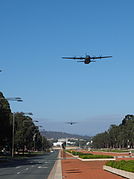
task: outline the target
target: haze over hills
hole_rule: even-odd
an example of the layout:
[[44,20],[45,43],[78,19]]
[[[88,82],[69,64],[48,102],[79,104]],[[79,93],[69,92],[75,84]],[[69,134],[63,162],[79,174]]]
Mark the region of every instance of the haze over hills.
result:
[[41,134],[47,138],[50,139],[51,138],[55,139],[64,138],[76,138],[87,139],[90,137],[88,136],[84,136],[75,134],[71,134],[63,132],[49,131],[41,131]]

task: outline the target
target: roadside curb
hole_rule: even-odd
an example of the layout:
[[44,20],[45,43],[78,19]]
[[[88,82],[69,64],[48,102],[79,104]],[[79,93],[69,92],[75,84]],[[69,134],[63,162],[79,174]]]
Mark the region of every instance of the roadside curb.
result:
[[79,160],[84,161],[107,161],[116,160],[114,156],[114,158],[107,158],[93,159],[85,159],[79,158],[79,156],[71,154],[72,153],[66,152],[68,154]]
[[[47,179],[62,179],[62,173],[61,164],[61,160],[56,160],[56,161]],[[58,156],[59,159],[61,155],[61,151],[60,149]]]
[[106,158],[94,159],[86,159],[78,158],[79,160],[84,161],[106,161],[117,160],[114,158]]
[[115,156],[115,158],[134,158],[134,156]]
[[118,169],[107,166],[104,165],[103,168],[103,170],[105,170],[112,173],[116,174],[129,179],[134,179],[134,173],[125,171],[123,170]]

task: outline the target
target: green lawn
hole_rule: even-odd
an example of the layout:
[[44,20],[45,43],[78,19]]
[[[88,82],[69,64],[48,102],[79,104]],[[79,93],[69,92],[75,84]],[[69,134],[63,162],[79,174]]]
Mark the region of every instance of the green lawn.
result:
[[85,153],[74,151],[69,150],[66,152],[68,152],[74,155],[78,155],[80,158],[85,159],[100,159],[103,158],[101,159],[106,158],[115,158],[113,156],[105,155],[95,155],[91,153]]
[[111,167],[123,170],[130,172],[134,172],[134,160],[130,160],[126,161],[124,160],[120,160],[122,161],[110,161],[106,163],[106,165]]
[[79,155],[80,158],[85,159],[98,159],[111,158],[115,158],[113,156],[105,155]]
[[93,151],[106,152],[113,152],[120,153],[129,152],[129,150],[125,150],[117,149],[107,149],[97,150],[97,149]]
[[[23,159],[36,156],[39,155],[43,155],[47,153],[45,152],[39,151],[41,152],[32,152],[30,153],[26,152],[23,154],[24,153],[16,154],[14,155],[14,159]],[[8,158],[9,160],[13,158],[12,157],[11,155],[0,155],[0,162],[7,161]]]
[[77,156],[82,155],[94,155],[90,153],[85,153],[74,151],[68,150],[67,152],[71,153],[73,155],[79,155]]

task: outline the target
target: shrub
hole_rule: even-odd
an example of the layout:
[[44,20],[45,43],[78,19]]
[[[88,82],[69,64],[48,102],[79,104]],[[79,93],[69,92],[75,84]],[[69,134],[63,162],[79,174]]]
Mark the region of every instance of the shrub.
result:
[[103,158],[101,159],[106,158],[113,158],[113,156],[105,155],[79,155],[80,158],[85,159],[100,159]]
[[90,153],[85,153],[74,151],[69,150],[66,152],[68,152],[74,155],[79,155],[77,156],[82,155],[94,155]]
[[134,160],[130,160],[126,161],[124,160],[120,160],[122,161],[110,161],[106,163],[107,166],[111,166],[111,167],[123,170],[130,172],[134,172]]

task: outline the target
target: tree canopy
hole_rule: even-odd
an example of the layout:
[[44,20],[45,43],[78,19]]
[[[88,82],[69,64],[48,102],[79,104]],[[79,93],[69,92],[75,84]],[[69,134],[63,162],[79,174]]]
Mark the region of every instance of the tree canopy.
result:
[[125,116],[121,124],[117,126],[118,125],[111,125],[109,129],[108,130],[93,137],[93,147],[98,148],[134,148],[134,115],[129,115],[129,114]]
[[1,92],[0,93],[0,150],[3,146],[7,146],[8,144],[8,148],[9,147],[12,135],[11,130],[12,132],[11,128],[12,126],[10,118],[11,120],[11,111],[10,106],[8,102],[5,98]]
[[14,125],[15,129],[14,132],[14,136],[15,150],[18,151],[23,150],[23,153],[26,149],[27,151],[34,150],[45,150],[50,147],[50,144],[45,137],[41,135],[40,131],[38,126],[35,126],[34,122],[31,117],[25,115],[24,113],[20,112],[12,113],[10,107],[10,106],[7,100],[0,91],[0,150],[2,150],[2,148],[6,148],[7,150],[11,150],[12,140],[13,119],[13,115],[14,115]]

